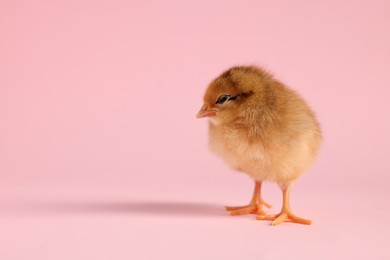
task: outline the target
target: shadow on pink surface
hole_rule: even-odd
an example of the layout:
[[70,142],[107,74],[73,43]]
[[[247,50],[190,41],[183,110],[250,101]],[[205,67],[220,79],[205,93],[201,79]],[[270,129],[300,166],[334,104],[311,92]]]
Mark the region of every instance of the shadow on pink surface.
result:
[[33,215],[38,216],[50,215],[85,214],[117,214],[140,215],[171,216],[200,216],[213,217],[226,215],[223,206],[210,204],[189,202],[158,201],[130,202],[82,202],[60,201],[58,202],[44,202],[16,203],[4,208],[3,214],[10,215],[29,216]]

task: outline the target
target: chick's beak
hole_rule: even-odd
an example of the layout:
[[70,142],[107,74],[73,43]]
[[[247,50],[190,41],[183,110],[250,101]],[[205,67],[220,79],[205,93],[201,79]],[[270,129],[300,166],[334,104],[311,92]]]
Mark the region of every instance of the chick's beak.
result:
[[213,116],[217,116],[216,115],[218,111],[218,110],[214,108],[210,108],[208,105],[204,104],[197,114],[196,117],[197,118],[201,118]]

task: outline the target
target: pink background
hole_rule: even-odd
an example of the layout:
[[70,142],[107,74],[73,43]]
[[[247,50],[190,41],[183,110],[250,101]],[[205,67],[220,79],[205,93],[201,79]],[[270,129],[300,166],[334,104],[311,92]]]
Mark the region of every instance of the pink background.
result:
[[[390,259],[389,198],[390,97],[390,2],[385,0],[355,1],[202,1],[88,1],[84,0],[38,1],[1,0],[0,8],[0,259],[280,259],[287,256],[291,259]],[[249,202],[253,185],[248,177],[231,171],[207,150],[207,125],[205,120],[196,120],[195,115],[202,103],[203,92],[210,80],[232,65],[253,63],[263,65],[304,96],[316,111],[323,128],[325,142],[314,166],[298,181],[292,194],[292,206],[297,215],[313,219],[313,226],[287,224],[272,228],[269,222],[255,221],[253,216],[230,217],[222,209],[223,205],[239,205]],[[264,198],[275,206],[268,212],[277,213],[281,205],[281,194],[274,183],[264,185]]]

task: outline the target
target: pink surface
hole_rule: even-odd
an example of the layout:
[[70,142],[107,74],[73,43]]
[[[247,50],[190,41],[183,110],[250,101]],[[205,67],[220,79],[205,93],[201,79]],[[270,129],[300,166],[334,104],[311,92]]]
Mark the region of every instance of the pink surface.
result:
[[[276,259],[390,259],[389,195],[390,165],[388,161],[390,142],[390,75],[390,5],[388,1],[212,1],[185,3],[181,1],[40,1],[3,1],[0,7],[0,259]],[[325,142],[316,164],[297,182],[292,194],[292,207],[297,214],[314,220],[313,226],[287,224],[272,228],[269,222],[255,221],[253,216],[229,217],[221,206],[248,203],[253,188],[251,179],[230,170],[207,150],[206,120],[195,120],[195,115],[202,103],[202,95],[209,81],[229,66],[250,63],[264,65],[305,97],[317,113],[323,129]],[[267,183],[264,188],[264,198],[275,206],[269,212],[278,212],[282,197],[276,185]]]

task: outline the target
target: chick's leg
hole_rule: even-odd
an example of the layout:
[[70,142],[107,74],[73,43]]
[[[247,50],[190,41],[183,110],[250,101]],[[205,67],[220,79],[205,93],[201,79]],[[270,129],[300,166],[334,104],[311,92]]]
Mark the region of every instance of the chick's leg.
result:
[[297,216],[293,214],[290,205],[289,201],[291,186],[292,188],[292,184],[291,183],[287,185],[281,185],[282,190],[283,194],[283,204],[282,209],[280,213],[276,215],[261,216],[257,216],[258,221],[259,220],[273,220],[272,224],[273,226],[278,225],[284,222],[292,222],[296,223],[309,225],[312,223],[311,220],[304,219]]
[[271,208],[271,205],[264,201],[261,197],[261,181],[256,181],[254,190],[252,198],[249,204],[250,205],[235,207],[225,207],[226,210],[229,211],[232,216],[250,214],[255,214],[264,216],[266,215],[262,208],[263,205],[267,207],[267,208]]

